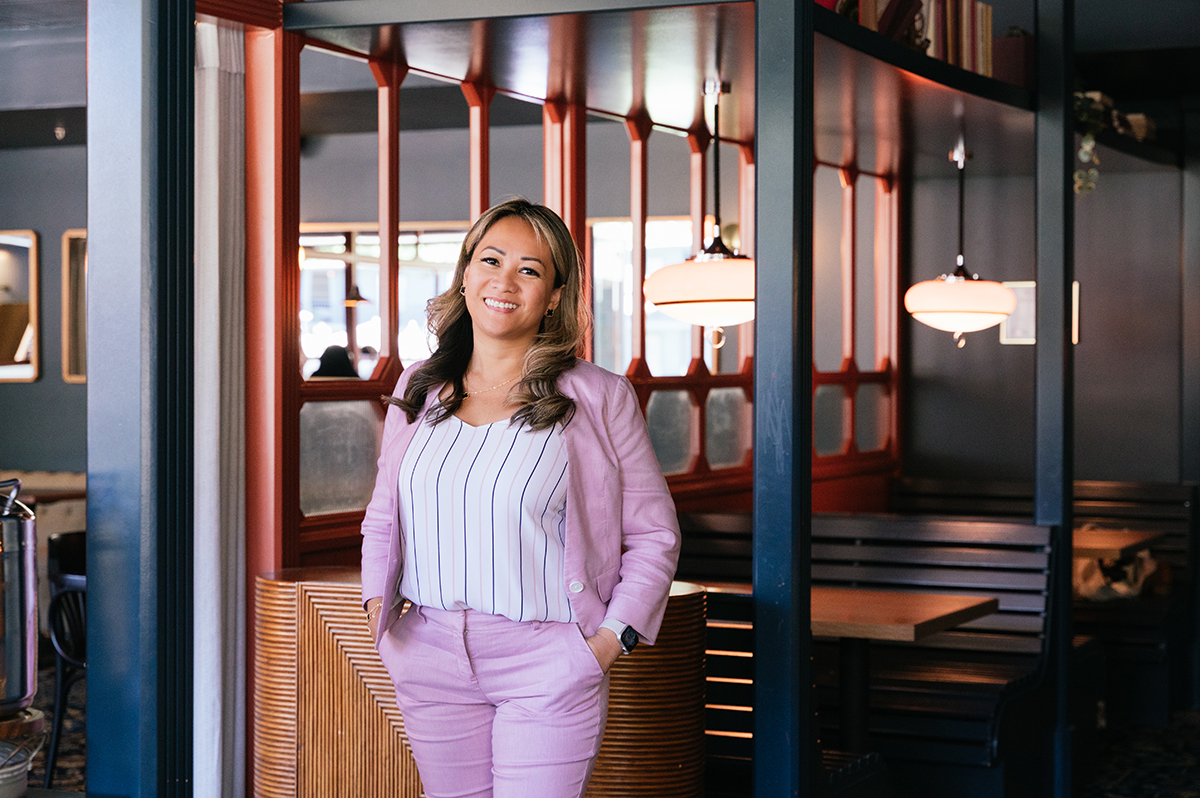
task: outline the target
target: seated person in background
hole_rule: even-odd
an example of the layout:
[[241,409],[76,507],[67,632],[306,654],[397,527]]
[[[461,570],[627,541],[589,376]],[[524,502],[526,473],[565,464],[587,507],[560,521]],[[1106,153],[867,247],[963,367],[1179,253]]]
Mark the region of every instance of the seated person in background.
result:
[[320,366],[310,377],[343,378],[358,378],[359,376],[351,360],[347,348],[337,345],[331,345],[325,349],[320,358]]

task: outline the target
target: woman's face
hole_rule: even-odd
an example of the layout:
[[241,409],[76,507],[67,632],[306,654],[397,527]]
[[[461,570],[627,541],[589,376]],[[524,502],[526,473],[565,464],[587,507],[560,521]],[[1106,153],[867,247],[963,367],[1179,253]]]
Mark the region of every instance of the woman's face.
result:
[[554,288],[555,272],[549,247],[545,241],[540,241],[531,225],[519,217],[507,216],[494,223],[481,238],[464,273],[465,300],[471,317],[476,342],[482,337],[499,341],[532,343],[547,310],[558,306],[563,288]]

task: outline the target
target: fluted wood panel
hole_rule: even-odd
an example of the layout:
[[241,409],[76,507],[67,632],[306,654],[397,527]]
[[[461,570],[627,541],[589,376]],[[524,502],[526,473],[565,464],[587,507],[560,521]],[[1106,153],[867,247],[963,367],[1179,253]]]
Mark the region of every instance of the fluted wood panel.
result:
[[609,719],[598,758],[586,798],[699,798],[704,795],[706,595],[702,587],[677,581],[673,586],[664,620],[655,647],[639,646],[631,655],[620,658],[610,671]]
[[255,798],[292,798],[296,797],[296,759],[298,747],[297,710],[297,610],[294,585],[260,578],[256,582],[255,648],[254,667],[253,785]]
[[[422,792],[392,685],[369,637],[362,613],[358,570],[345,568],[286,569],[257,579],[254,781],[255,798],[324,798],[333,795],[361,798],[419,798]],[[656,646],[641,646],[630,656],[621,658],[612,669],[608,724],[587,797],[698,798],[704,794],[705,592],[696,585],[675,582]]]
[[335,794],[363,798],[418,798],[422,793],[416,767],[406,741],[401,715],[396,707],[394,689],[369,636],[361,605],[358,570],[345,568],[288,569],[259,577],[257,584],[254,781],[256,798],[326,798]]
[[395,690],[369,636],[361,604],[358,582],[352,585],[305,583],[300,586],[300,683],[313,688],[300,691],[299,714],[304,754],[300,759],[300,796],[376,796],[392,798],[417,798],[422,794],[416,766],[406,740],[402,718],[396,705]]

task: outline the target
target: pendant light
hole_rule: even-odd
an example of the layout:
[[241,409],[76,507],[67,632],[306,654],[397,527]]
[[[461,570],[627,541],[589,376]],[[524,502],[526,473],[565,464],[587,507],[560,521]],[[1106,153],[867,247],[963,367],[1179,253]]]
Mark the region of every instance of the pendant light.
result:
[[936,279],[919,282],[908,289],[904,299],[905,308],[918,321],[937,329],[952,332],[960,348],[965,344],[964,333],[982,330],[997,325],[1012,313],[1016,305],[1015,294],[1007,287],[997,282],[982,280],[967,271],[964,264],[964,172],[967,155],[963,139],[960,135],[957,146],[948,156],[956,162],[958,170],[958,244],[957,269],[951,274],[944,274]]
[[361,294],[357,284],[353,284],[350,292],[346,297],[343,304],[347,307],[355,307],[360,303],[365,303],[370,301]]
[[754,293],[755,261],[750,257],[732,252],[722,239],[720,216],[720,165],[719,98],[723,88],[718,80],[708,80],[703,93],[715,95],[713,153],[714,236],[709,246],[685,261],[661,268],[646,278],[643,287],[645,299],[667,316],[695,325],[717,328],[745,323],[754,319]]

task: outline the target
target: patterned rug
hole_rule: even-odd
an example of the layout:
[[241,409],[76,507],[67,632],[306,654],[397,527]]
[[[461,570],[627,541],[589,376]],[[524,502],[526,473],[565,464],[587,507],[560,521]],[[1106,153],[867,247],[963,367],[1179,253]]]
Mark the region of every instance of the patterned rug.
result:
[[1174,712],[1170,725],[1164,728],[1132,728],[1107,731],[1101,741],[1098,763],[1092,772],[1076,772],[1076,798],[1200,798],[1200,710]]
[[[86,784],[86,697],[87,682],[86,678],[74,685],[69,693],[52,785],[57,790],[84,791]],[[40,787],[44,784],[46,762],[49,745],[49,734],[52,729],[55,680],[54,657],[44,655],[39,658],[41,663],[49,663],[49,667],[41,667],[38,674],[38,687],[33,706],[45,713],[47,740],[42,749],[34,758],[29,776],[30,787]]]

